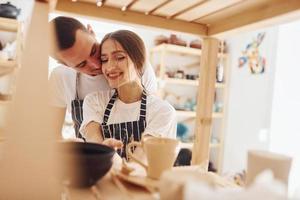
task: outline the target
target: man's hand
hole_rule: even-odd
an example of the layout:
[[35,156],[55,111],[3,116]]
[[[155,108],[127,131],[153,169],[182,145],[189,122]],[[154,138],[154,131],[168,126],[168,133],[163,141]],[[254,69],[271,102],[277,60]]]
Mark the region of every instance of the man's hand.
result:
[[123,143],[119,140],[117,140],[113,138],[108,138],[110,139],[106,139],[101,143],[103,144],[111,147],[115,149],[119,149],[123,147]]

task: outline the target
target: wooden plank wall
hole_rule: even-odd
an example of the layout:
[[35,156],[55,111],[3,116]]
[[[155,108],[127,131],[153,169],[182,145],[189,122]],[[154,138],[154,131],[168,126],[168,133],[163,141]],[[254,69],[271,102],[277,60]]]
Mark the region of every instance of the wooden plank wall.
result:
[[52,130],[53,125],[50,122],[50,112],[47,95],[48,65],[48,34],[48,17],[49,7],[48,3],[36,2],[34,6],[32,18],[24,49],[22,53],[21,66],[17,79],[16,92],[13,97],[12,105],[9,110],[8,122],[5,132],[6,134],[3,153],[0,168],[0,199],[61,199],[56,177],[58,170],[57,154],[55,154],[55,135]]

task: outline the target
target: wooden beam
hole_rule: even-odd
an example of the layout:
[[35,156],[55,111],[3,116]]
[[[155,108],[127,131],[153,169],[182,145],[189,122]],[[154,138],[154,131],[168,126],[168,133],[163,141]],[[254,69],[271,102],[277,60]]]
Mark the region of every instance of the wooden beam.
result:
[[192,5],[199,2],[199,0],[189,0],[184,2],[184,4],[182,4],[182,0],[174,0],[165,5],[154,12],[153,14],[161,16],[169,17],[181,11],[181,10],[185,10],[185,9],[190,7]]
[[216,75],[216,68],[218,60],[218,48],[219,40],[212,38],[205,38],[203,41],[203,47],[200,64],[200,75],[197,101],[196,120],[195,137],[194,141],[192,159],[192,164],[202,164],[207,170],[209,158],[209,147],[211,134],[212,120],[212,110],[213,106],[215,89]]
[[204,3],[192,8],[192,9],[177,16],[176,19],[180,19],[192,22],[193,21],[197,21],[195,20],[202,16],[203,16],[215,11],[236,3],[237,2],[242,1],[240,0],[213,0],[215,1],[210,0],[209,1],[205,1]]
[[259,4],[255,7],[254,7],[242,12],[236,13],[222,20],[210,24],[208,32],[208,35],[213,36],[221,35],[225,35],[231,33],[243,31],[247,31],[274,25],[299,18],[300,18],[300,0],[270,0],[263,4]]
[[48,17],[49,7],[48,3],[35,2],[25,45],[21,59],[21,66],[16,83],[16,92],[13,96],[13,100],[9,109],[7,123],[5,130],[6,137],[1,158],[0,171],[0,177],[1,199],[60,199],[60,190],[56,172],[58,164],[55,152],[55,135],[52,130],[50,123],[49,112],[49,99],[47,94],[48,82],[48,42],[47,37],[49,33],[48,28]]
[[147,15],[151,14],[160,8],[166,5],[172,1],[173,0],[166,0],[166,1],[158,5],[154,8],[146,13]]
[[121,11],[130,10],[130,8],[139,0],[132,0],[130,3],[120,9],[123,10]]
[[81,15],[87,17],[93,17],[99,19],[107,19],[115,21],[135,24],[154,27],[171,30],[201,35],[202,36],[207,36],[207,27],[203,25],[195,23],[191,23],[179,20],[169,20],[162,17],[149,15],[145,15],[141,13],[132,11],[127,11],[123,12],[118,9],[104,6],[99,8],[93,4],[86,3],[80,2],[73,3],[68,0],[59,0],[57,3],[56,10],[69,13]]
[[[198,22],[204,24],[211,24],[204,19],[206,19],[211,17],[215,17],[214,16],[219,14],[224,16],[226,15],[226,11],[227,12],[231,13],[230,12],[229,10],[234,8],[235,7],[239,6],[239,10],[241,7],[240,5],[244,5],[242,7],[244,6],[247,7],[247,4],[250,2],[241,1],[234,3],[226,6],[222,8],[201,16],[197,19],[193,20],[194,22]],[[217,20],[219,20],[223,19],[223,17],[221,17]]]
[[169,19],[175,18],[175,17],[180,15],[184,13],[189,11],[190,10],[194,9],[194,8],[207,2],[209,0],[205,0],[198,2],[180,11],[168,17],[171,18]]

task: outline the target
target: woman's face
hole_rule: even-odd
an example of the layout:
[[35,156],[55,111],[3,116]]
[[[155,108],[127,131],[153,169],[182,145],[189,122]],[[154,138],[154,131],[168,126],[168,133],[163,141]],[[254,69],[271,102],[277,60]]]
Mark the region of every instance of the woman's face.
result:
[[101,55],[102,71],[109,84],[111,88],[117,88],[127,83],[134,81],[136,81],[138,78],[137,72],[135,68],[134,64],[130,58],[127,53],[118,42],[112,39],[108,39],[102,44]]

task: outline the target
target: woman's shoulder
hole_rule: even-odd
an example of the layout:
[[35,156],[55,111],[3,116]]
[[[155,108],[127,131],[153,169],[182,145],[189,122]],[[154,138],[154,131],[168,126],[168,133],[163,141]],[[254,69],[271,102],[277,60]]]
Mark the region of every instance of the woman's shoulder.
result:
[[62,65],[55,67],[51,72],[49,78],[50,84],[54,85],[58,85],[55,87],[65,87],[67,91],[68,90],[69,90],[72,85],[73,87],[73,84],[76,79],[76,71],[70,68],[63,65]]
[[114,90],[105,90],[103,91],[98,91],[90,93],[85,97],[85,100],[92,100],[104,102],[108,102],[111,97],[114,93]]
[[159,111],[160,112],[164,112],[175,113],[175,109],[174,108],[170,103],[165,100],[164,100],[157,96],[152,94],[148,94],[150,95],[147,95],[147,106],[150,107],[151,110],[155,112]]
[[95,99],[100,99],[104,100],[107,99],[109,100],[111,98],[115,91],[113,90],[105,90],[101,91],[103,90],[100,91],[92,92],[85,96],[87,97],[84,98]]

